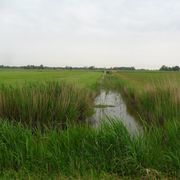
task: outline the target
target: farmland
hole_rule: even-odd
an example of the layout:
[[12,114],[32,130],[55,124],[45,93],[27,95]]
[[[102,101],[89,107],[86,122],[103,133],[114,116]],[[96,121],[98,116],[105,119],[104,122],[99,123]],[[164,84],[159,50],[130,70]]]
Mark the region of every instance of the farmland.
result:
[[[124,71],[107,73],[104,77],[103,72],[93,71],[37,70],[9,70],[0,70],[0,164],[0,169],[1,177],[6,178],[47,178],[47,177],[64,179],[71,178],[93,179],[144,178],[179,178],[180,174],[180,110],[180,72],[166,72]],[[136,136],[131,136],[120,121],[114,121],[110,118],[110,123],[105,123],[97,129],[88,126],[84,123],[86,118],[90,116],[93,112],[93,102],[98,93],[100,88],[108,90],[112,90],[122,94],[129,108],[133,110],[138,116],[143,128],[143,134]]]
[[20,69],[12,70],[2,70],[4,69],[0,70],[0,83],[3,84],[21,84],[27,82],[31,82],[54,81],[67,81],[72,83],[78,83],[78,85],[83,86],[88,88],[92,88],[92,89],[96,87],[97,83],[100,79],[102,74],[102,72],[99,72],[83,71],[84,70],[78,71],[56,70],[18,70]]

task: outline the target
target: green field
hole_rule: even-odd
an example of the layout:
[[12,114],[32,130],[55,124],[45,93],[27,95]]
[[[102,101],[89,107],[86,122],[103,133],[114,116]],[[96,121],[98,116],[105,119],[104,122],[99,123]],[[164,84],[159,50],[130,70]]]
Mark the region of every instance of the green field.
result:
[[[0,178],[9,179],[47,179],[51,178],[58,179],[165,179],[169,178],[176,179],[180,178],[180,72],[134,71],[127,71],[111,72],[106,74],[96,71],[86,71],[44,70],[39,71],[31,70],[10,70],[0,70],[0,169]],[[115,122],[110,118],[110,123],[104,124],[100,127],[96,129],[86,125],[85,119],[91,115],[93,111],[93,102],[101,87],[102,88],[116,91],[122,94],[129,108],[133,110],[138,116],[144,130],[143,133],[137,136],[131,136],[123,125],[119,122]]]
[[78,70],[71,70],[73,71],[65,70],[22,70],[16,69],[18,70],[14,70],[8,69],[10,70],[0,70],[0,83],[3,84],[20,84],[26,82],[33,82],[52,81],[66,81],[76,83],[82,86],[90,88],[95,88],[98,82],[102,76],[102,72],[98,72]]
[[115,74],[115,76],[116,76],[123,81],[124,81],[130,84],[137,90],[139,90],[139,91],[147,89],[154,86],[158,86],[159,85],[164,87],[173,85],[177,87],[178,88],[180,88],[180,73],[178,72],[165,72],[151,71],[149,72],[123,72]]

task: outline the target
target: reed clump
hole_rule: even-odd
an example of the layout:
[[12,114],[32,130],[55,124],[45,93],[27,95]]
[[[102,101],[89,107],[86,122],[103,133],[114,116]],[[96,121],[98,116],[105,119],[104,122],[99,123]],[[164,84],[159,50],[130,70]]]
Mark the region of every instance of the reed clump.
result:
[[179,108],[180,110],[180,88],[179,84],[172,80],[171,81],[167,79],[159,81],[150,81],[149,80],[147,84],[141,84],[139,87],[137,83],[136,86],[129,80],[125,80],[125,79],[119,77],[118,73],[106,77],[104,85],[107,88],[112,88],[116,90],[121,92],[127,103],[129,108],[134,112],[138,113],[142,120],[146,122],[150,125],[151,124],[159,124],[163,125],[166,120],[171,119],[175,119],[179,121],[180,113]]
[[118,121],[105,124],[99,129],[93,129],[88,127],[82,126],[71,127],[66,130],[58,131],[51,129],[42,134],[38,129],[33,134],[31,130],[26,129],[19,123],[13,124],[5,120],[0,120],[0,173],[13,171],[17,173],[23,171],[25,175],[34,174],[60,175],[66,177],[85,176],[88,174],[92,174],[92,178],[94,179],[93,175],[99,175],[103,173],[123,178],[124,177],[140,177],[137,179],[161,179],[163,176],[166,177],[180,178],[179,168],[180,170],[180,140],[180,124],[172,120],[166,122],[164,128],[154,127],[145,132],[143,136],[131,137],[123,125]]
[[27,83],[24,85],[11,86],[9,85],[0,85],[0,118],[6,118],[15,122],[20,122],[26,126],[32,128],[62,128],[66,127],[68,122],[73,123],[73,122],[77,123],[82,122],[92,113],[92,109],[93,99],[94,95],[89,90],[77,87],[77,86],[72,84],[68,84],[64,82],[44,82],[39,83]]

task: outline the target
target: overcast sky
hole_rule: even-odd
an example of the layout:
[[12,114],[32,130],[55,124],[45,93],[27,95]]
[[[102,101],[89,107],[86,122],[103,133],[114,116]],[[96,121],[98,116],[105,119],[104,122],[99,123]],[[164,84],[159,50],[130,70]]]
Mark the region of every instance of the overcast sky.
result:
[[138,68],[158,68],[164,64],[169,66],[180,65],[180,0],[0,0],[0,64],[9,65],[25,65],[30,64],[54,66],[90,66],[92,65],[100,67],[123,66],[134,66]]

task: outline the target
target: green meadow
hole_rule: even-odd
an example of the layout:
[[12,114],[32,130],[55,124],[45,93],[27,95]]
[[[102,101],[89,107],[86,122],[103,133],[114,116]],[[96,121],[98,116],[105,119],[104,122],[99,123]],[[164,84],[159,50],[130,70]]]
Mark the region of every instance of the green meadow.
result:
[[[70,70],[27,70],[10,69],[6,70],[0,70],[0,178],[9,179],[120,179],[180,179],[180,72],[139,71],[117,71],[105,73],[100,71]],[[143,129],[143,133],[135,136],[130,135],[127,130],[120,121],[116,121],[109,117],[109,123],[103,123],[99,128],[93,128],[86,123],[86,119],[93,114],[94,101],[101,88],[118,92],[122,95],[126,102],[128,108],[133,110],[138,117]]]
[[102,76],[102,72],[97,72],[78,70],[31,70],[13,69],[15,70],[10,69],[6,70],[2,69],[0,71],[0,84],[21,84],[26,82],[30,82],[59,81],[67,81],[71,83],[78,84],[79,86],[83,86],[89,88],[96,88],[97,84]]

